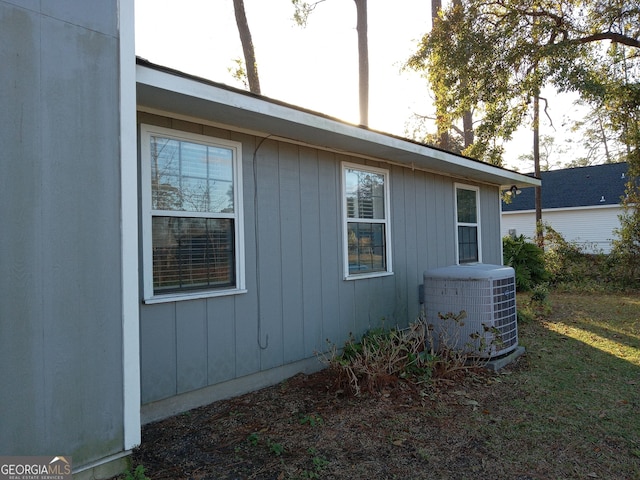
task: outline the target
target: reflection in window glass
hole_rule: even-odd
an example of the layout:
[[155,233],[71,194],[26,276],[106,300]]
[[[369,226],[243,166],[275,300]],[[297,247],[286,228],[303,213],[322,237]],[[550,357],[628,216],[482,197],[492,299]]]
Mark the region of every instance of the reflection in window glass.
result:
[[155,296],[185,293],[192,294],[210,291],[214,294],[231,293],[244,288],[242,269],[243,261],[242,251],[241,186],[236,185],[241,172],[238,162],[241,147],[239,143],[141,124],[144,182],[143,210],[149,213],[144,222],[143,232],[145,249],[143,254],[145,273],[144,287],[145,299],[154,300]]
[[457,236],[458,258],[458,263],[467,263],[478,262],[480,259],[478,231],[479,227],[478,221],[477,198],[478,192],[474,187],[466,188],[458,187],[456,191],[457,221]]
[[154,210],[176,210],[198,212],[234,213],[233,170],[233,153],[231,149],[203,145],[190,142],[151,136],[152,163],[151,167],[152,183],[152,201]]
[[458,222],[463,223],[477,223],[476,195],[476,191],[458,188],[457,191],[457,200]]
[[357,223],[348,223],[348,244],[349,266],[349,274],[355,274],[382,271],[386,271],[386,255],[385,224]]
[[388,248],[388,221],[385,202],[387,185],[387,172],[381,169],[344,165],[343,170],[343,176],[345,209],[346,221],[345,225],[347,257],[346,276],[352,276],[380,272],[390,271]]
[[347,204],[347,214],[348,218],[378,219],[384,219],[384,175],[352,169],[346,169],[345,176],[345,189]]

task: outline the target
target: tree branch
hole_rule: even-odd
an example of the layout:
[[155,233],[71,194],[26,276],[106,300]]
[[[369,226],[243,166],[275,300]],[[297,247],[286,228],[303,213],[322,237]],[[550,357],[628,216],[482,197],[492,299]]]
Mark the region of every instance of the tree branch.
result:
[[548,119],[550,123],[550,126],[555,130],[556,130],[551,117],[550,116],[548,112],[549,105],[548,103],[548,99],[543,97],[539,97],[538,96],[539,100],[543,100],[545,105],[544,110],[544,112]]
[[631,47],[640,48],[640,40],[629,36],[613,32],[602,32],[566,41],[569,43],[574,43],[583,44],[605,40],[610,40],[613,42],[622,44]]
[[312,3],[302,2],[299,0],[291,0],[294,7],[294,15],[293,19],[297,25],[304,28],[307,24],[309,15],[313,12],[318,5],[327,0],[319,0]]
[[450,128],[461,136],[464,137],[464,131],[460,128],[459,127],[452,123],[450,126]]

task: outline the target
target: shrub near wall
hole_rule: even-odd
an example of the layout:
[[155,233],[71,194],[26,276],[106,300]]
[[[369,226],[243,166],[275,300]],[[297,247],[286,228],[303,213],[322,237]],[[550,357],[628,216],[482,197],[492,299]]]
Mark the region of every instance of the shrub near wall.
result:
[[544,283],[549,280],[549,274],[545,267],[544,250],[526,239],[523,235],[515,237],[508,236],[503,238],[503,264],[513,267],[515,271],[516,287],[518,291],[530,291],[536,286]]

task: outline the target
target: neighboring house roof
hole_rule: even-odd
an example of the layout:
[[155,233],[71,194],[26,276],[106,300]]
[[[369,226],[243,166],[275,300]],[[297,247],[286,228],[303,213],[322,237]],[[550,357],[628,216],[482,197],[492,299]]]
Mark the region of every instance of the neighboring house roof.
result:
[[[541,190],[542,194],[541,199],[542,209],[556,209],[594,206],[619,205],[625,193],[625,185],[628,180],[627,175],[628,165],[624,163],[606,164],[541,172],[542,185]],[[535,189],[525,189],[518,195],[513,196],[511,203],[502,203],[502,211],[507,212],[531,210],[535,210]]]
[[410,140],[347,123],[334,118],[221,84],[190,75],[137,58],[137,101],[140,108],[152,111],[170,111],[174,114],[200,118],[215,123],[237,126],[248,132],[279,140],[307,144],[376,160],[384,161],[476,182],[482,182],[507,188],[513,185],[528,187],[539,185],[540,181],[536,178],[422,144]]

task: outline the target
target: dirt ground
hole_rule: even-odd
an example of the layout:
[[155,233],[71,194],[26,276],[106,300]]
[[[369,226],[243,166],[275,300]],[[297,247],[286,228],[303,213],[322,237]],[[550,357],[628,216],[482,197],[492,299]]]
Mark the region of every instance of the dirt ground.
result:
[[470,374],[462,381],[426,386],[414,385],[401,380],[377,393],[355,397],[336,387],[336,378],[327,370],[310,375],[301,374],[272,387],[227,400],[217,402],[144,427],[142,446],[133,453],[133,466],[143,465],[149,479],[293,479],[312,478],[335,479],[460,479],[492,478],[526,479],[543,478],[534,471],[519,472],[500,458],[501,445],[495,445],[495,439],[484,438],[480,424],[509,413],[501,411],[501,398],[515,393],[512,384],[506,380],[511,372],[526,365],[526,357],[499,373]]

